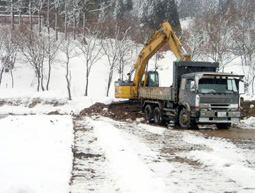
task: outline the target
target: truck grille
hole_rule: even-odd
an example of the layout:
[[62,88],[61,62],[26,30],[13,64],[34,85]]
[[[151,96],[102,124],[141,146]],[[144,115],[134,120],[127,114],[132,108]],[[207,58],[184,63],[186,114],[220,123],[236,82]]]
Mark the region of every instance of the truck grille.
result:
[[211,105],[211,110],[228,110],[229,108],[229,104],[211,104],[210,107]]

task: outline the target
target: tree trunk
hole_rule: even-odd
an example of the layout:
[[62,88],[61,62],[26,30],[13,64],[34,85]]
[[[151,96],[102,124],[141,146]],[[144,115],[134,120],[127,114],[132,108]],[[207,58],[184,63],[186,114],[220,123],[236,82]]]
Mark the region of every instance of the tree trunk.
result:
[[55,15],[55,32],[56,40],[58,40],[58,7],[57,7]]
[[39,93],[40,89],[40,72],[37,72],[37,90]]
[[83,36],[85,36],[85,32],[86,20],[85,22],[86,15],[84,11],[83,16],[83,28],[82,26],[83,30]]
[[2,77],[4,71],[4,68],[2,68],[0,74],[0,85],[1,87]]
[[12,88],[14,88],[14,81],[13,72],[11,68],[10,71],[12,82]]
[[73,36],[74,40],[76,40],[76,24],[77,26],[76,22],[76,18],[74,18],[74,23]]
[[13,0],[11,2],[11,26],[13,30],[14,28],[14,7],[13,9],[14,4]]
[[[67,83],[68,97],[69,100],[72,100],[71,89],[71,73],[69,70],[69,73],[68,72],[66,76]],[[69,75],[69,76],[68,78],[68,73]]]
[[[48,72],[48,76],[47,81],[46,88],[47,92],[49,90],[49,86],[51,77],[51,61],[50,56],[49,54],[48,63],[48,69],[49,67]],[[50,47],[50,46],[49,45],[49,47]]]
[[69,100],[72,100],[71,91],[71,72],[69,70],[69,59],[67,59],[66,66],[66,76],[65,76],[67,83],[68,97]]
[[86,81],[85,94],[84,96],[88,96],[88,89],[89,75],[89,71],[87,66],[86,77]]
[[47,8],[47,26],[48,34],[49,36],[50,28],[50,1],[48,0],[48,1],[47,5],[48,3]]
[[45,91],[44,84],[44,80],[43,67],[43,63],[40,69],[42,71],[40,72],[41,78],[41,87],[42,91]]
[[66,0],[65,1],[65,30],[64,28],[65,34],[65,40],[67,40],[67,4]]
[[109,96],[109,92],[112,80],[113,72],[113,67],[111,67],[108,79],[107,90],[106,96],[108,97]]
[[32,32],[33,27],[32,26],[32,3],[33,2],[29,1],[29,8],[30,22],[30,29]]
[[[76,19],[75,12],[73,9],[73,16],[74,20],[73,29],[73,37],[75,41],[76,38]],[[74,6],[75,0],[74,2],[73,0],[73,8]]]
[[46,90],[49,90],[50,81],[51,75],[51,58],[50,54],[51,50],[50,47],[51,49],[50,45],[51,47],[50,43],[51,39],[50,38],[50,31],[48,27],[48,67],[49,67],[48,71],[48,75],[46,87]]

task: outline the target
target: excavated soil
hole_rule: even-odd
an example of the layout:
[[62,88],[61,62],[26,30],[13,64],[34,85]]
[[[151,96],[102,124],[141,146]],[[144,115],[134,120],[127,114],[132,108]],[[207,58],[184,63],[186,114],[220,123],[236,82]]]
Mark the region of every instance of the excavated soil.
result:
[[[136,101],[127,101],[123,102],[115,102],[108,105],[101,103],[96,103],[90,107],[85,109],[80,112],[80,116],[99,116],[99,115],[111,118],[115,120],[126,121],[134,121],[138,119],[142,119],[144,116],[142,112],[142,108],[140,103]],[[242,112],[244,116],[244,117],[248,117],[255,116],[255,101],[243,101],[241,105],[242,107]]]
[[125,102],[118,102],[112,103],[109,105],[108,105],[101,103],[96,103],[90,107],[88,108],[86,108],[80,112],[80,116],[95,116],[99,115],[107,117],[109,117],[115,120],[126,121],[134,121],[143,118],[141,103],[137,102],[129,101]]

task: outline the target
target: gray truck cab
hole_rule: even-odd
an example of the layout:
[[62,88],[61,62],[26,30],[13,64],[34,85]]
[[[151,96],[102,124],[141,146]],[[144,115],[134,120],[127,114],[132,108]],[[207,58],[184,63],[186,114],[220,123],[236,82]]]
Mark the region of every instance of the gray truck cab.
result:
[[[238,123],[241,117],[239,108],[240,106],[239,87],[239,83],[243,77],[242,75],[236,75],[229,73],[203,72],[196,72],[194,73],[183,74],[180,82],[179,97],[179,104],[183,105],[186,109],[191,122],[199,124],[216,124],[219,129],[229,129],[232,123]],[[186,119],[187,115],[184,115]]]

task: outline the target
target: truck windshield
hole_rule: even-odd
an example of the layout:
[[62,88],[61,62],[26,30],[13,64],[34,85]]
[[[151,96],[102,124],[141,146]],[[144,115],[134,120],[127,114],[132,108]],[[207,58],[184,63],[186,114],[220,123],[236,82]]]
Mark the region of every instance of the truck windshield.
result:
[[233,79],[226,79],[208,78],[203,78],[199,80],[199,87],[198,89],[199,93],[206,94],[212,93],[219,94],[226,94],[237,93],[238,91],[236,83],[237,82]]

